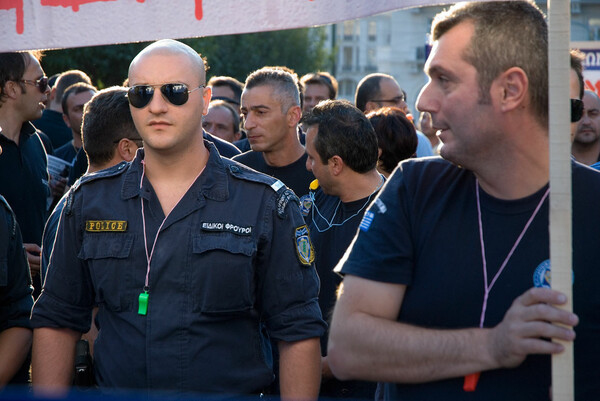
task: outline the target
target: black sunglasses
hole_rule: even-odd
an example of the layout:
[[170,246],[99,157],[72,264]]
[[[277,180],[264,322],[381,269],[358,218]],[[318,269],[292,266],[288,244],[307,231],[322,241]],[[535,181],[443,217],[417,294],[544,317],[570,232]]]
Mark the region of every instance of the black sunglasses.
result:
[[584,105],[582,100],[578,99],[570,99],[571,105],[571,122],[573,123],[578,121],[582,118],[584,109]]
[[170,84],[156,85],[137,85],[129,88],[127,96],[131,105],[136,108],[142,108],[149,104],[153,97],[156,87],[160,87],[160,91],[165,99],[172,104],[178,106],[185,104],[188,101],[189,93],[206,86],[203,84],[189,91],[187,85],[178,83],[168,83]]
[[18,81],[23,83],[30,84],[37,87],[41,93],[47,92],[46,91],[48,87],[48,77],[44,76],[42,78],[35,80],[28,80],[22,79]]

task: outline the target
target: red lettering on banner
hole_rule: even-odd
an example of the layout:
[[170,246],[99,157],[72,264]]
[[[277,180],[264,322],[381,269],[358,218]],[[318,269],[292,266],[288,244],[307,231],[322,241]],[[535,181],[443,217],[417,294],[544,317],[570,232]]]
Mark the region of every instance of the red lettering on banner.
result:
[[16,9],[16,31],[18,34],[22,34],[24,30],[24,19],[23,0],[0,0],[0,10],[7,10]]
[[79,12],[79,6],[85,4],[97,2],[102,2],[115,1],[117,0],[41,0],[41,6],[61,6],[65,8],[72,7],[74,12]]

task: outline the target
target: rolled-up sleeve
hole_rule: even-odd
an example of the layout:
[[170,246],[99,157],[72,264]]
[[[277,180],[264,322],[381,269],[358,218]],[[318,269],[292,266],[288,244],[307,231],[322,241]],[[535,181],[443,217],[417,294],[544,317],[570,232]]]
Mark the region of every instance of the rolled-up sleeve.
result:
[[81,332],[87,332],[91,324],[91,313],[94,303],[95,296],[90,275],[85,261],[78,257],[82,241],[82,225],[76,200],[69,214],[65,208],[62,213],[57,231],[55,243],[49,265],[43,290],[33,308],[31,322],[34,328],[43,327],[66,328]]

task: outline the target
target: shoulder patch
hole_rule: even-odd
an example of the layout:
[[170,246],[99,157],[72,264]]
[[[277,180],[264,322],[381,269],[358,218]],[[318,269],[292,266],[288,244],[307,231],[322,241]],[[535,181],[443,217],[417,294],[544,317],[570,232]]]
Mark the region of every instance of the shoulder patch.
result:
[[302,264],[306,266],[310,266],[314,261],[315,256],[314,249],[312,243],[310,239],[308,228],[305,224],[295,229],[295,240],[297,253],[299,260]]
[[286,218],[285,209],[290,200],[291,201],[295,202],[298,207],[300,207],[300,202],[298,198],[292,190],[284,186],[278,191],[277,208],[277,212],[279,217]]

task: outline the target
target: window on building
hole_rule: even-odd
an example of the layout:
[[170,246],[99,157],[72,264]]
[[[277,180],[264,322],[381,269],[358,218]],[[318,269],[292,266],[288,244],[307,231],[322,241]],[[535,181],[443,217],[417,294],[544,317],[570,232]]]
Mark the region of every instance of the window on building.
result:
[[344,21],[343,24],[343,36],[344,40],[353,40],[354,38],[355,21]]
[[373,72],[377,70],[376,49],[375,47],[369,47],[367,50],[367,64],[365,67],[365,71],[368,72]]
[[368,22],[368,40],[373,42],[376,41],[377,37],[377,24],[375,20],[372,20]]
[[353,99],[355,94],[356,86],[356,82],[350,79],[344,79],[339,83],[340,93],[340,97],[343,98]]
[[343,52],[342,69],[345,71],[349,71],[352,69],[353,61],[353,48],[350,46],[346,46],[343,48]]
[[589,36],[589,40],[600,40],[600,19],[595,18],[591,18],[588,23],[589,25],[589,30],[590,34]]

